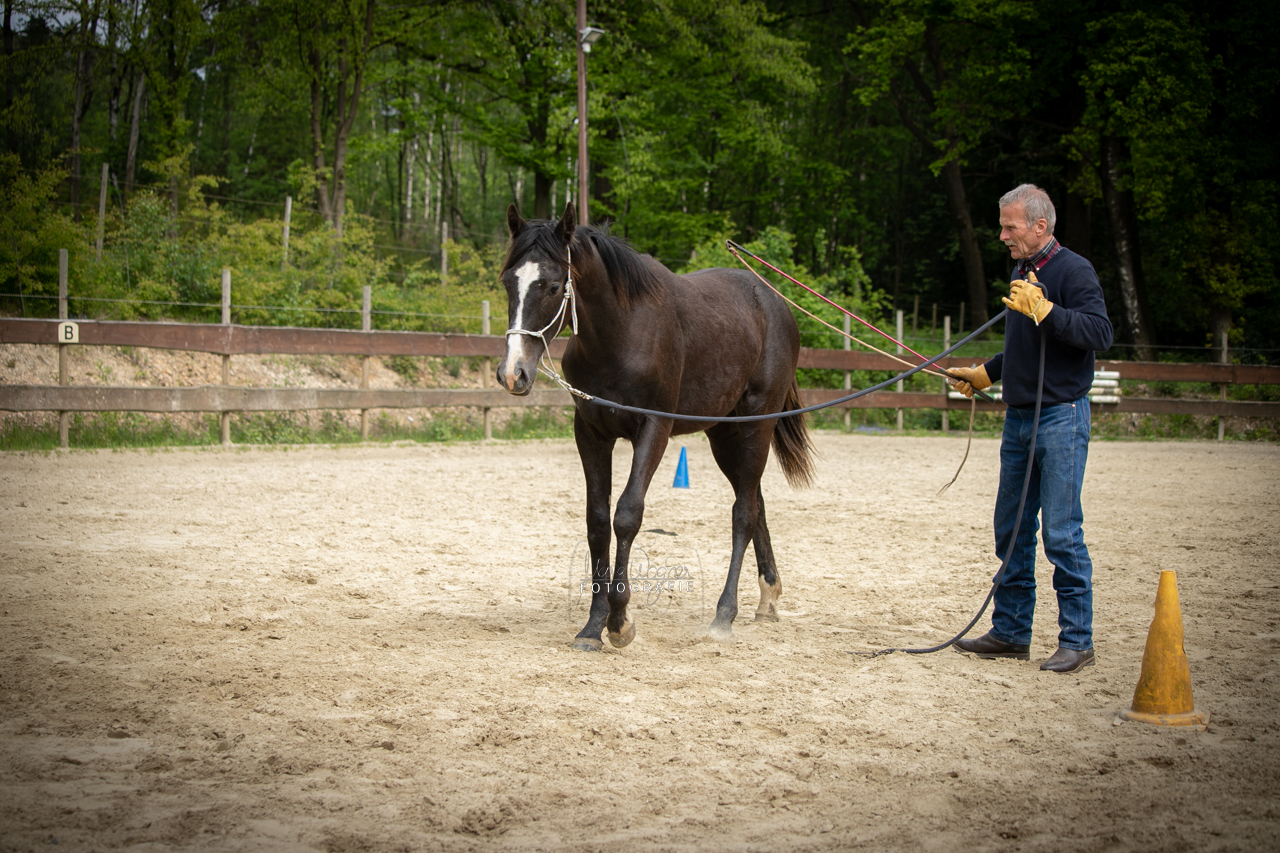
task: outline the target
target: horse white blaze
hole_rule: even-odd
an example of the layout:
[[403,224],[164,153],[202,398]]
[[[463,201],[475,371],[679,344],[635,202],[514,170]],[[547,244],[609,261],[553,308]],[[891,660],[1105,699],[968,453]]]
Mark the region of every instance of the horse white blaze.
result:
[[[516,364],[532,359],[535,364],[540,354],[541,341],[529,335],[508,332],[506,343],[506,353],[503,362],[504,370],[502,379],[509,390],[514,390],[516,381]],[[531,290],[540,277],[541,272],[538,264],[529,260],[516,270],[517,291],[516,296],[516,310],[512,328],[535,332],[539,330],[527,328],[526,310]]]

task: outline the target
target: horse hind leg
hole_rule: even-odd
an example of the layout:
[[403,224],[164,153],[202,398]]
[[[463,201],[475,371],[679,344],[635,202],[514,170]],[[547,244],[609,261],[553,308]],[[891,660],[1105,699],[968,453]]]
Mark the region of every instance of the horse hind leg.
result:
[[757,490],[758,515],[753,541],[758,571],[758,581],[761,593],[760,602],[754,617],[754,622],[775,622],[780,621],[777,605],[783,589],[779,570],[776,565],[766,520],[765,506],[762,495],[762,490]]
[[[758,538],[761,506],[759,484],[768,456],[769,443],[767,437],[760,439],[758,428],[746,430],[723,425],[707,431],[714,458],[735,491],[732,521],[732,555],[724,589],[717,605],[716,614],[708,630],[708,635],[717,641],[728,642],[733,638],[732,623],[736,617],[739,576],[748,542],[756,542],[758,559],[761,552]],[[781,592],[775,570],[770,576],[770,586],[776,585]],[[763,453],[753,451],[747,448],[763,448]]]

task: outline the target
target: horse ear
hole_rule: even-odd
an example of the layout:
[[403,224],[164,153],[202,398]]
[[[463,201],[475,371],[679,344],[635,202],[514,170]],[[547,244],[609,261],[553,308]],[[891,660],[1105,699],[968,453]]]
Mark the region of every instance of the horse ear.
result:
[[555,236],[561,243],[567,246],[570,242],[577,226],[576,213],[572,202],[568,202],[563,215],[555,228]]
[[509,205],[507,213],[507,222],[511,238],[516,236],[522,231],[526,224],[525,220],[521,217],[515,204],[513,203]]

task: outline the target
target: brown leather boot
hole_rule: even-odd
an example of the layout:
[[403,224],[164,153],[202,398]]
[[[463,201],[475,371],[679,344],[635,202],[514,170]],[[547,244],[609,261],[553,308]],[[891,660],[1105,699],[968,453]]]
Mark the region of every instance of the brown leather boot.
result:
[[972,639],[960,639],[953,644],[958,652],[974,654],[983,659],[1010,658],[1021,660],[1029,660],[1029,645],[1007,643],[995,638],[989,632],[980,637]]
[[1062,673],[1069,673],[1076,672],[1087,666],[1095,665],[1095,654],[1093,649],[1081,651],[1060,648],[1040,666],[1040,670]]

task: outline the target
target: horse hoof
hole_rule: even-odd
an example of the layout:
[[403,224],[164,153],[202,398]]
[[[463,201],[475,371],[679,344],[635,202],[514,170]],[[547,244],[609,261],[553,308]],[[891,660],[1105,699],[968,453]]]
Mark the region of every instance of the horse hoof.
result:
[[758,623],[763,622],[779,622],[780,618],[775,609],[768,612],[759,612],[755,614],[754,621]]
[[714,623],[708,629],[708,636],[715,641],[723,643],[728,643],[733,641],[733,634],[731,625],[721,625]]
[[587,637],[585,638],[575,638],[572,647],[574,651],[593,652],[601,650],[603,643],[601,639]]
[[636,630],[634,621],[629,619],[624,624],[621,630],[616,632],[611,630],[607,631],[607,634],[610,644],[617,648],[621,648],[626,646],[634,640],[636,634]]

